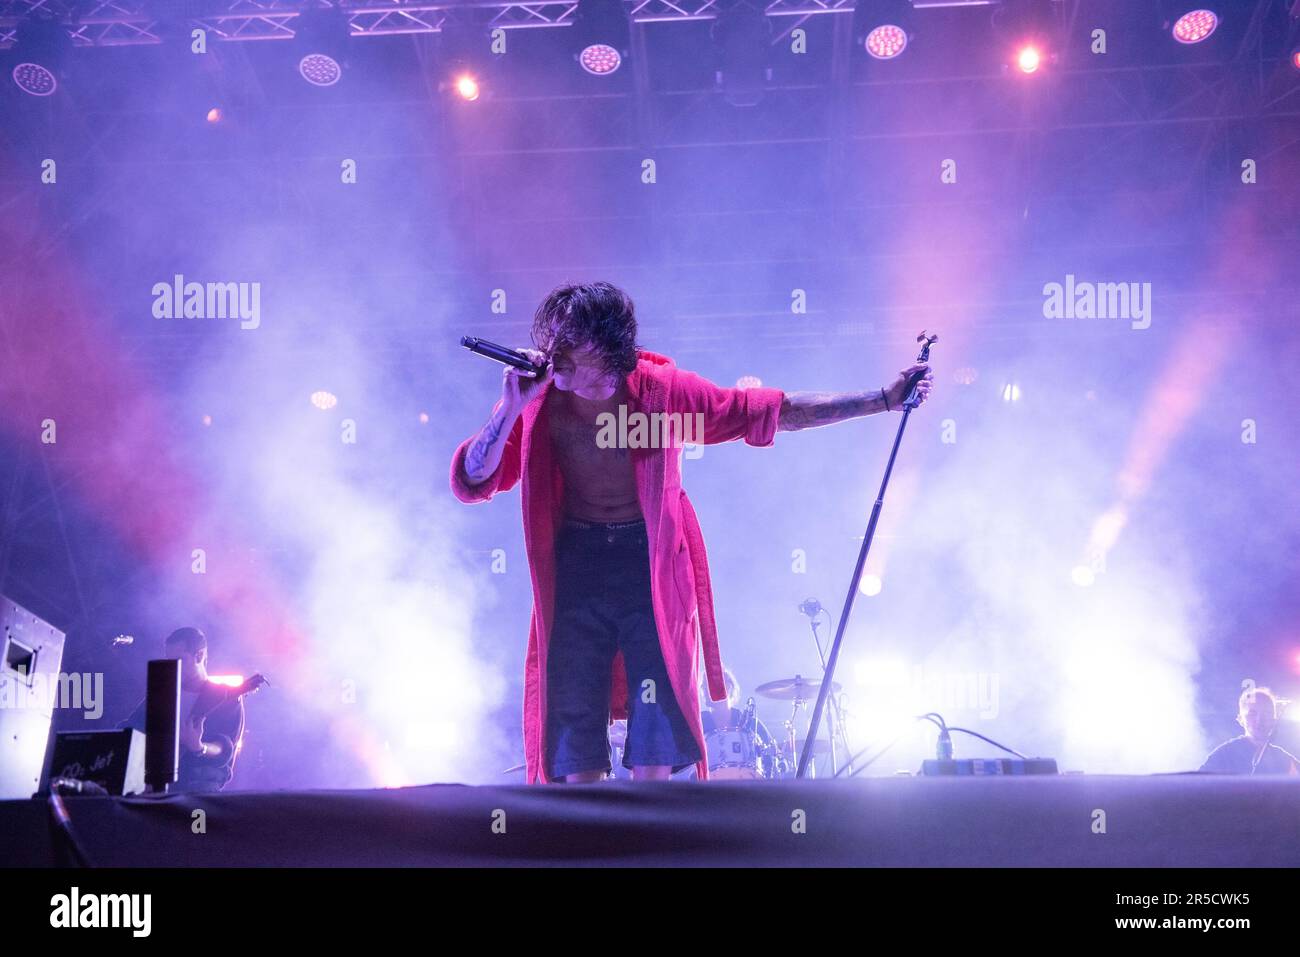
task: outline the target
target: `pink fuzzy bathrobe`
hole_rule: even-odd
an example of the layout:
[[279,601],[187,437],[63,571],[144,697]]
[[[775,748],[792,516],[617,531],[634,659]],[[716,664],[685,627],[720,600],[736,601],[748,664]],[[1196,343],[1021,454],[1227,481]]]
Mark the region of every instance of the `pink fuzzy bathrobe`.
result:
[[[707,558],[698,520],[681,484],[681,448],[631,449],[641,511],[646,522],[654,613],[665,663],[676,699],[704,756],[705,752],[697,687],[700,645],[711,699],[720,701],[725,695]],[[530,401],[512,428],[499,468],[477,487],[466,484],[463,465],[472,437],[461,444],[453,456],[450,475],[452,491],[464,503],[484,502],[522,480],[522,507],[526,549],[533,586],[533,603],[526,659],[523,723],[528,783],[546,782],[545,750],[547,653],[555,590],[554,539],[563,517],[563,478],[553,457],[544,399],[554,384]],[[777,388],[724,389],[693,373],[678,369],[669,358],[640,350],[636,369],[627,377],[628,412],[702,414],[705,445],[743,438],[750,445],[762,447],[772,445],[784,394]],[[610,707],[613,719],[626,717],[626,678],[620,654],[612,667]],[[707,758],[696,765],[700,778],[707,777]]]

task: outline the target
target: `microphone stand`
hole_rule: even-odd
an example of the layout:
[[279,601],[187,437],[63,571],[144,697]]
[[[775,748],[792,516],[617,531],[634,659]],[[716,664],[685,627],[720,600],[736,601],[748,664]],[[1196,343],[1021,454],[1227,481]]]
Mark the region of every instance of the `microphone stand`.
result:
[[[814,750],[813,744],[818,733],[828,694],[832,686],[845,631],[859,588],[859,584],[874,536],[892,470],[911,411],[919,404],[918,383],[925,373],[918,373],[914,377],[907,399],[903,402],[903,412],[863,540],[825,669],[825,673],[810,722],[804,748],[799,757],[796,779],[804,778]],[[917,362],[928,362],[930,346],[939,338],[923,331],[916,340],[923,343]]]
[[[846,729],[839,698],[831,696],[830,701],[832,710],[830,736],[831,776],[838,776],[840,770],[837,763],[836,742],[838,736],[845,755],[850,756],[847,770],[852,771],[852,753],[848,744]],[[810,616],[810,624],[823,672],[823,682],[829,680],[826,673],[827,660],[823,650],[818,632],[818,621]]]

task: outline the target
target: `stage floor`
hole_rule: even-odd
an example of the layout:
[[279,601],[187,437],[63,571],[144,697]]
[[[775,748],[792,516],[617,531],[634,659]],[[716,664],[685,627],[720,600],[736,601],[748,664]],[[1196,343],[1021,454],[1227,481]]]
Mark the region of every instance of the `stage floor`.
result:
[[[91,863],[98,866],[771,866],[1294,867],[1300,865],[1300,778],[1246,778],[1189,774],[1150,777],[1100,776],[950,778],[879,778],[851,781],[659,783],[610,782],[586,786],[504,787],[441,785],[375,790],[240,792],[151,798],[65,798],[74,829]],[[5,865],[42,867],[65,861],[53,844],[46,801],[0,801],[0,859]],[[194,833],[201,817],[207,833]]]

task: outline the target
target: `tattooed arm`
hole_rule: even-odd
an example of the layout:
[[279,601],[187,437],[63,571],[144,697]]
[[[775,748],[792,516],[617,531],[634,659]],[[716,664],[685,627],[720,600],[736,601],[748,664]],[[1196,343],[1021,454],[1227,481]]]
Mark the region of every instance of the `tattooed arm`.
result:
[[[476,436],[461,445],[453,462],[453,490],[466,501],[484,500],[499,490],[509,489],[518,481],[520,470],[521,415],[526,405],[545,390],[553,375],[548,358],[537,350],[524,349],[525,353],[534,361],[547,366],[543,375],[534,376],[509,366],[503,369],[502,397],[496,404],[488,421]],[[497,482],[482,489],[476,489],[497,474],[500,467],[501,471]]]
[[507,441],[514,423],[518,419],[521,410],[508,408],[504,403],[497,403],[488,421],[469,445],[464,458],[464,472],[470,486],[481,484],[496,471],[501,461]]
[[490,501],[497,493],[510,490],[520,481],[522,474],[523,415],[517,406],[498,401],[494,407],[489,421],[478,433],[462,442],[453,454],[450,475],[451,489],[456,498],[468,504]]
[[886,411],[885,399],[883,390],[854,393],[806,392],[786,393],[780,409],[778,425],[778,431],[794,431],[826,425],[854,418]]
[[[781,405],[778,423],[778,431],[793,431],[822,426],[850,419],[888,411],[899,411],[906,397],[908,377],[927,366],[914,365],[900,373],[899,378],[887,388],[861,392],[838,393],[822,392],[798,392],[786,393]],[[932,383],[932,373],[927,371],[918,386],[922,403],[928,396]]]

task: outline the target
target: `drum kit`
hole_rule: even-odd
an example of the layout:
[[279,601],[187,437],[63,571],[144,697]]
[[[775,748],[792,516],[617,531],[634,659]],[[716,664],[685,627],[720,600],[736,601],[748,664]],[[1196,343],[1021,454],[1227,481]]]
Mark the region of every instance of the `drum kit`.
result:
[[[755,695],[774,701],[788,702],[791,714],[782,722],[781,735],[775,735],[755,716],[755,700],[752,696],[737,720],[704,734],[709,779],[771,781],[795,779],[800,756],[810,747],[813,759],[808,764],[808,777],[817,777],[819,762],[822,774],[836,775],[843,770],[851,770],[845,718],[840,699],[842,685],[833,682],[830,692],[829,737],[807,740],[809,719],[801,714],[817,699],[823,681],[796,675],[759,684],[754,690]],[[612,749],[610,779],[631,778],[630,771],[622,765],[627,729],[627,720],[615,720],[609,726],[609,742]],[[696,778],[696,769],[693,765],[673,775],[675,780]],[[508,774],[524,770],[522,764],[502,772]],[[706,713],[716,721],[716,712],[707,709]],[[737,710],[728,708],[729,715],[735,716]]]
[[[785,780],[794,778],[799,756],[806,746],[807,720],[799,721],[801,714],[816,697],[820,689],[820,681],[797,675],[793,678],[769,681],[754,688],[755,694],[766,699],[790,703],[791,714],[784,722],[781,736],[773,735],[754,714],[755,703],[752,697],[739,721],[727,727],[716,728],[704,736],[710,780]],[[610,743],[614,750],[613,777],[628,777],[621,763],[626,734],[626,721],[616,721],[610,727]],[[811,743],[816,757],[831,756],[833,774],[835,760],[843,751],[826,740],[818,739]],[[695,777],[693,766],[673,776],[680,779]],[[816,776],[816,762],[810,765],[810,776]],[[831,693],[838,695],[841,689],[837,683]]]
[[[751,698],[738,726],[715,729],[705,736],[705,741],[710,779],[720,780],[793,780],[801,749],[811,745],[799,735],[801,724],[806,735],[806,722],[799,722],[800,714],[816,696],[820,688],[820,681],[796,675],[792,678],[769,681],[754,688],[755,695],[772,700],[790,702],[791,714],[783,723],[782,734],[775,737],[754,715],[755,701]],[[835,750],[826,740],[816,740],[810,743],[818,756]],[[841,688],[836,683],[831,692],[837,695]],[[810,766],[815,777],[815,764]]]

